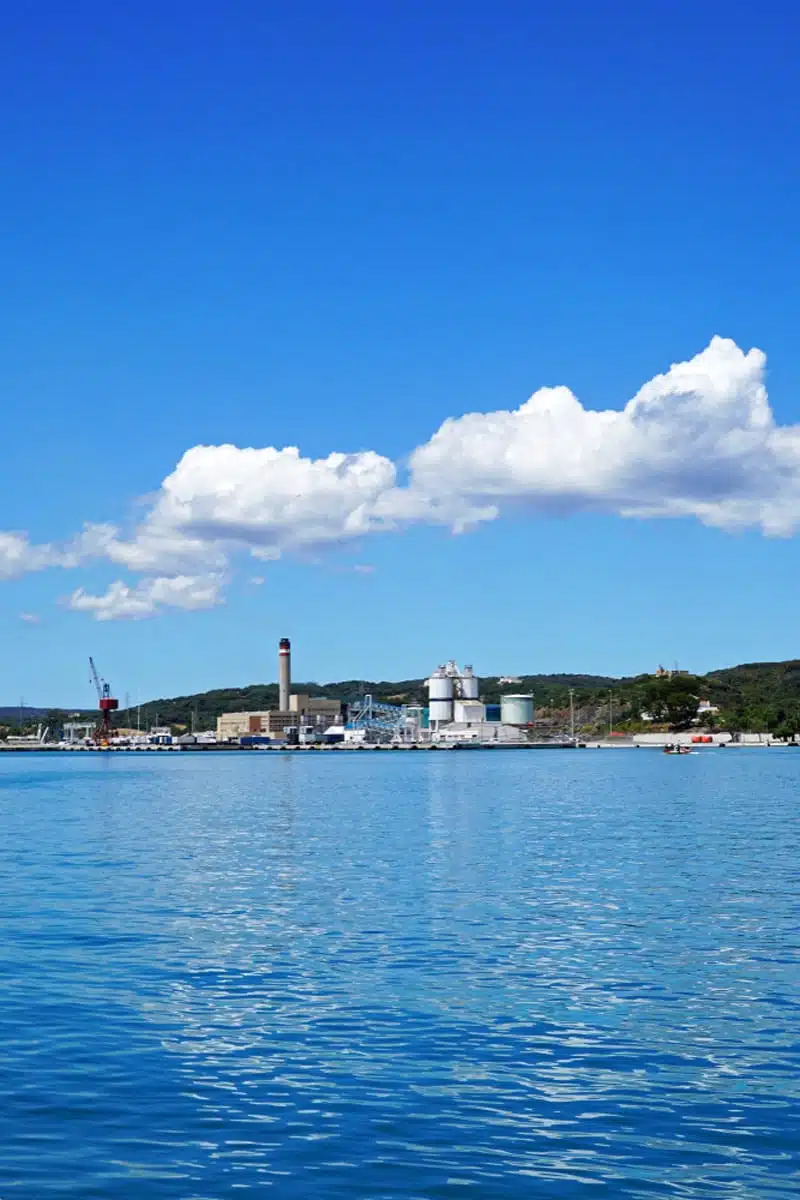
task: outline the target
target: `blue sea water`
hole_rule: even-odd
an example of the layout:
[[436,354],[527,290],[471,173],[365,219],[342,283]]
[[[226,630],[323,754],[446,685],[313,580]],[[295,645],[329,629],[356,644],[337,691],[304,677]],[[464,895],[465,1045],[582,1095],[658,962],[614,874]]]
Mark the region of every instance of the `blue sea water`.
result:
[[800,753],[775,750],[710,751],[684,758],[618,750],[441,754],[0,755],[0,1197],[215,1200],[242,1195],[369,1198],[510,1197],[800,1197]]

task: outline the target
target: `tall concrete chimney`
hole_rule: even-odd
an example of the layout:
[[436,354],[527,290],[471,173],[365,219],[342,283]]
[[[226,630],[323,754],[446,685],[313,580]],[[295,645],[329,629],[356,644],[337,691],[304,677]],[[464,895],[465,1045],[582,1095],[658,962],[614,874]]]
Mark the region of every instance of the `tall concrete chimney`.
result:
[[279,698],[278,707],[280,712],[289,712],[289,704],[291,673],[291,647],[289,638],[281,638],[279,644],[278,658],[279,680]]

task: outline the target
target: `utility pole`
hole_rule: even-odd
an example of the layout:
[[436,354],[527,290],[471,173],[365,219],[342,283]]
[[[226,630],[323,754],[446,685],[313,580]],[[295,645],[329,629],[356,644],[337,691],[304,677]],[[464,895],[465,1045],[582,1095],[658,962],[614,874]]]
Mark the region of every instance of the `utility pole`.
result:
[[612,735],[613,731],[613,692],[611,689],[609,692],[609,739]]
[[570,721],[571,739],[574,744],[575,741],[575,720],[574,697],[574,689],[570,687],[569,691],[570,713]]

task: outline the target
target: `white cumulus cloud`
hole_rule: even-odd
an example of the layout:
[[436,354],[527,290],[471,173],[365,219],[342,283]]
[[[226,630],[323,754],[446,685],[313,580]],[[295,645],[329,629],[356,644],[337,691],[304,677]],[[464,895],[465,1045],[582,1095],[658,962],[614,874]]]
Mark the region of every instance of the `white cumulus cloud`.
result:
[[402,496],[396,485],[396,468],[390,460],[372,451],[350,454],[334,453],[317,460],[303,457],[297,448],[240,448],[232,445],[200,446],[189,449],[162,484],[151,509],[130,540],[123,540],[114,526],[86,527],[80,545],[94,540],[106,557],[135,571],[166,573],[204,565],[222,568],[232,550],[244,547],[260,561],[273,561],[286,552],[307,550],[393,527],[399,516],[392,509],[391,496]]
[[207,609],[221,603],[222,575],[210,574],[202,576],[157,577],[143,580],[132,587],[119,580],[111,584],[102,595],[93,595],[80,588],[76,589],[68,599],[67,604],[71,609],[90,613],[98,621],[125,619],[137,620],[151,617],[164,608],[176,608],[186,610]]
[[6,580],[18,577],[30,572],[41,570],[54,565],[59,565],[59,556],[57,551],[49,545],[33,545],[24,533],[0,531],[0,580]]
[[596,510],[628,517],[690,517],[723,529],[760,528],[769,535],[789,535],[800,526],[800,426],[778,426],[769,404],[765,382],[766,358],[759,349],[743,350],[732,341],[715,337],[702,352],[654,377],[618,408],[601,411],[588,408],[565,386],[541,388],[518,408],[453,416],[410,455],[406,479],[398,479],[398,465],[376,451],[336,452],[313,460],[294,448],[199,445],[188,449],[157,490],[140,524],[127,536],[115,523],[89,524],[65,544],[33,545],[23,532],[0,532],[0,580],[52,566],[74,568],[96,561],[108,561],[140,577],[137,583],[115,582],[100,596],[77,588],[68,604],[101,620],[146,617],[163,608],[205,608],[219,602],[232,555],[243,550],[264,564],[291,552],[312,560],[322,548],[420,524],[449,526],[456,533],[514,510],[544,515]]
[[567,387],[541,388],[518,409],[453,417],[411,455],[411,491],[470,504],[491,502],[499,509],[521,503],[541,512],[562,513],[588,508],[636,517],[692,516],[707,524],[728,528],[759,526],[769,534],[792,533],[800,521],[800,428],[775,426],[764,382],[765,357],[757,348],[745,353],[731,340],[715,338],[703,352],[649,381],[621,410],[587,410]]
[[226,555],[209,540],[189,536],[176,529],[150,519],[143,523],[132,539],[124,539],[117,525],[106,523],[87,523],[79,534],[64,546],[62,554],[62,565],[76,566],[94,559],[103,559],[141,573],[190,573],[199,569],[215,569],[225,565]]
[[323,459],[303,458],[295,447],[254,449],[223,446],[198,446],[186,452],[173,473],[163,483],[160,496],[147,525],[153,531],[175,531],[207,541],[214,540],[240,542],[268,552],[329,542],[370,532],[382,522],[375,511],[377,501],[391,491],[395,483],[395,464],[373,451],[354,454],[333,453]]

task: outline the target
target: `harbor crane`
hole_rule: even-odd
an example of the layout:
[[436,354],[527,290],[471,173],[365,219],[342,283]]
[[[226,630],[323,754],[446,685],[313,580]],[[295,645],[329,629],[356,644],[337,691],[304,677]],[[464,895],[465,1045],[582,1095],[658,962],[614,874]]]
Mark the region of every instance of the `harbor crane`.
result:
[[117,699],[112,697],[110,693],[110,685],[106,681],[101,679],[96,668],[93,658],[90,655],[89,662],[92,681],[97,692],[99,709],[101,714],[101,724],[98,728],[96,737],[99,741],[108,743],[110,736],[110,714],[119,708],[119,703]]

